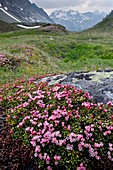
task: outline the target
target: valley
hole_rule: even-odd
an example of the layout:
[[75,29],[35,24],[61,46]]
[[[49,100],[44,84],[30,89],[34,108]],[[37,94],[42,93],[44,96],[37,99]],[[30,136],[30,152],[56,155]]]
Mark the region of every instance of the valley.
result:
[[[67,31],[61,26],[56,26],[50,27],[46,26],[36,29],[27,30],[25,29],[21,29],[17,31],[6,33],[0,33],[0,56],[4,55],[8,60],[13,60],[13,64],[9,63],[5,65],[2,64],[2,61],[0,61],[1,66],[0,69],[0,84],[4,83],[17,79],[15,78],[23,77],[27,78],[31,76],[52,73],[65,73],[79,71],[84,71],[112,69],[113,67],[113,34],[107,31],[103,32],[96,31],[96,29],[92,30],[87,30],[80,33],[72,33]],[[15,63],[18,59],[19,63]],[[48,31],[47,28],[51,28]]]
[[[0,169],[5,170],[63,170],[113,170],[113,85],[113,11],[100,22],[93,27],[80,32],[71,32],[61,25],[55,24],[42,8],[37,7],[35,4],[28,0],[11,1],[7,1],[0,0],[0,88]],[[84,20],[83,16],[77,12],[77,16],[79,15]],[[17,22],[18,18],[21,22]]]

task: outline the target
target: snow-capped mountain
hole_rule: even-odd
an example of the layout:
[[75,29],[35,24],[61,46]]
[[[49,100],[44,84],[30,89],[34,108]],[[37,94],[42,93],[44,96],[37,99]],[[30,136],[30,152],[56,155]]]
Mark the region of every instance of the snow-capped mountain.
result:
[[111,12],[107,15],[105,19],[109,19],[112,18],[113,20],[113,10],[111,10]]
[[32,3],[28,0],[0,0],[0,20],[10,23],[23,22],[29,23],[30,22],[40,22],[53,23],[52,19],[51,19],[43,9],[38,7],[33,3]]
[[89,28],[93,26],[99,22],[103,20],[102,19],[106,16],[106,13],[97,11],[93,12],[89,12],[81,13],[77,11],[71,10],[67,11],[59,10],[55,10],[55,11],[51,13],[50,17],[55,23],[60,24],[66,27],[67,30],[72,31],[81,31]]

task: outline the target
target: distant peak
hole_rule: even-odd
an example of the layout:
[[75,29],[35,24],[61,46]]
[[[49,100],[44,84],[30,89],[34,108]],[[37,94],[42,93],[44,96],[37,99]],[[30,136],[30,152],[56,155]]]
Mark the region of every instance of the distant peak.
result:
[[80,13],[76,10],[77,11],[73,10],[69,10],[68,12],[72,14],[76,14],[75,15],[78,13]]
[[100,13],[99,10],[95,10],[94,13]]
[[58,13],[66,12],[63,10],[56,10],[53,12]]
[[72,31],[81,31],[85,29],[87,29],[93,26],[99,22],[102,21],[102,20],[105,16],[105,14],[100,12],[96,10],[95,12],[86,12],[82,13],[76,10],[71,10],[73,9],[66,11],[60,10],[56,10],[52,12],[50,16],[55,22],[55,23],[60,24],[66,27],[67,30]]

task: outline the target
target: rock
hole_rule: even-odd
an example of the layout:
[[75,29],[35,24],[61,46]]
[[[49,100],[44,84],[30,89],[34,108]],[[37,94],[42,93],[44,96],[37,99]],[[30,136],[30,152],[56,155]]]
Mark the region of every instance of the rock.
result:
[[[79,88],[85,91],[85,92],[88,91],[93,98],[94,102],[100,102],[107,103],[108,101],[112,101],[113,103],[113,70],[107,70],[103,71],[101,70],[97,70],[99,71],[85,72],[72,72],[65,74],[53,76],[41,79],[40,81],[47,81],[49,82],[49,85],[56,84],[70,84],[74,86],[78,89]],[[35,82],[39,82],[39,80]]]

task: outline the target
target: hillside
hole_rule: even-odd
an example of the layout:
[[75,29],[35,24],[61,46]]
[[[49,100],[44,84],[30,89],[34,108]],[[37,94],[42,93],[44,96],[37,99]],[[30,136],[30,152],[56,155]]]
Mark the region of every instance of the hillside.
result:
[[113,30],[113,11],[111,11],[109,15],[108,15],[100,22],[90,29],[89,30],[93,31],[106,32],[112,32]]
[[[61,25],[48,23],[38,23],[40,22],[36,23],[26,23],[28,24],[24,23],[19,24],[17,23],[18,24],[14,23],[7,23],[3,21],[0,20],[0,33],[2,33],[16,31],[24,29],[24,30],[29,29],[35,30],[35,32],[38,28],[39,31],[50,32],[63,32],[61,33],[65,32],[69,32]],[[23,32],[22,33],[23,35]]]
[[0,33],[8,32],[15,31],[22,29],[23,28],[21,28],[17,26],[15,25],[17,24],[13,24],[7,23],[5,22],[0,20]]

